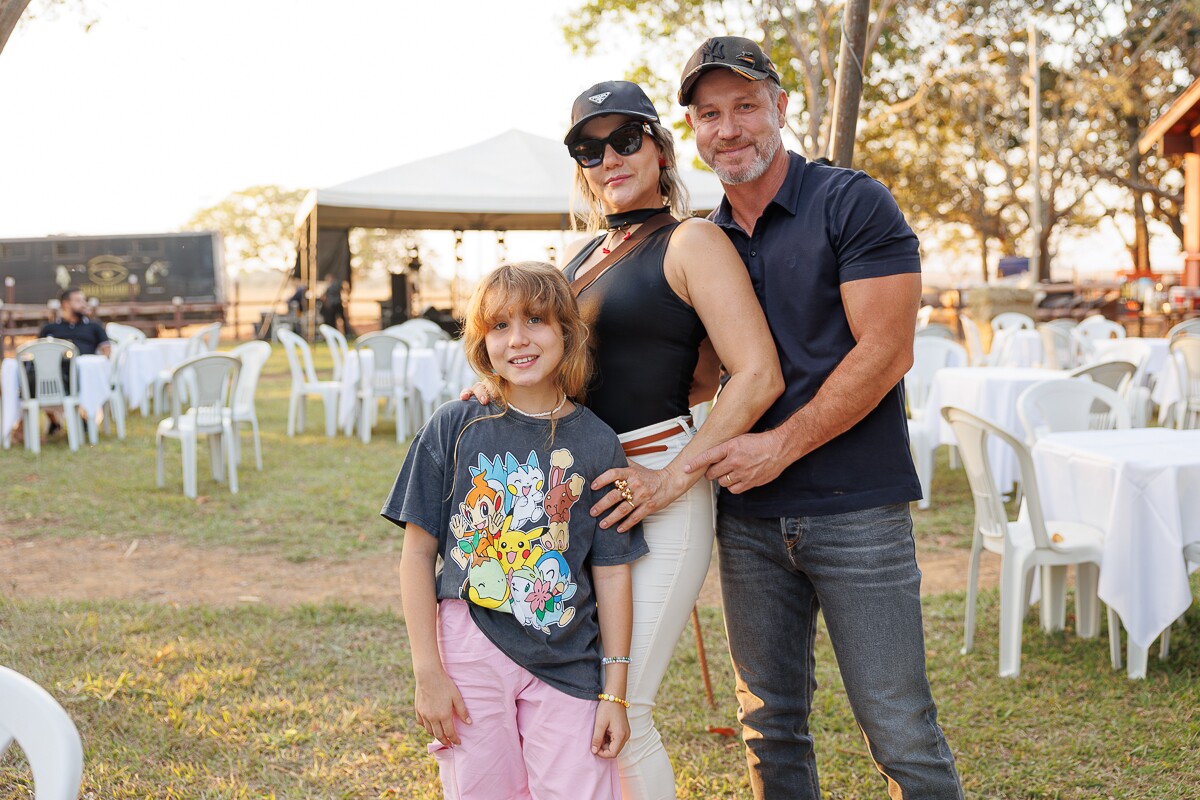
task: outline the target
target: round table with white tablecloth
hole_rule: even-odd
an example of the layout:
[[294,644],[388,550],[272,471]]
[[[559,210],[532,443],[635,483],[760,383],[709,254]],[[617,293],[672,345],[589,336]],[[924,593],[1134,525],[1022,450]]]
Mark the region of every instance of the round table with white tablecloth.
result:
[[[930,388],[925,419],[934,427],[939,444],[957,444],[952,429],[941,417],[941,409],[948,406],[960,408],[985,419],[1022,440],[1026,438],[1017,411],[1017,399],[1026,388],[1042,381],[1068,378],[1065,371],[1035,368],[983,367],[940,368],[935,374]],[[1019,479],[1015,452],[996,440],[989,444],[989,458],[996,484],[1003,489],[1013,486]]]
[[126,348],[120,374],[120,383],[131,406],[137,406],[145,417],[149,412],[149,391],[160,372],[172,369],[186,358],[188,342],[186,338],[153,338],[131,344]]

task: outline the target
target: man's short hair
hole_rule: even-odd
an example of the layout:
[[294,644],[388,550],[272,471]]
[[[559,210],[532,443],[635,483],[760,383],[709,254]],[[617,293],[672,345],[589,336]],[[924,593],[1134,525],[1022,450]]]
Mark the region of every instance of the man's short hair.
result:
[[78,293],[82,293],[81,289],[77,287],[71,287],[62,291],[59,298],[60,303],[65,303],[71,295]]

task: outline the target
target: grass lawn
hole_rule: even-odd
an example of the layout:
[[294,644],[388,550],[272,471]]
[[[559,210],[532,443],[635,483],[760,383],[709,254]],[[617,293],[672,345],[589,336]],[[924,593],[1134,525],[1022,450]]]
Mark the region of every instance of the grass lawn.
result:
[[[440,798],[433,759],[425,754],[426,736],[411,717],[412,682],[402,621],[392,614],[331,605],[282,610],[257,607],[223,610],[124,603],[0,602],[0,660],[49,687],[77,721],[86,747],[86,798]],[[1032,614],[1025,630],[1024,673],[1016,681],[997,678],[997,597],[985,593],[975,653],[960,656],[962,596],[940,596],[926,606],[930,676],[940,707],[942,723],[957,757],[968,796],[975,798],[1193,798],[1200,783],[1200,634],[1200,614],[1193,609],[1174,637],[1170,662],[1151,661],[1149,680],[1134,683],[1108,668],[1106,640],[1042,635]],[[708,728],[737,728],[720,614],[709,608],[702,614],[719,710],[706,707],[691,635],[684,634],[659,699],[657,719],[678,773],[681,798],[735,798],[748,793],[739,743]],[[831,649],[822,631],[818,658],[820,687],[814,725],[823,782],[829,798],[882,797],[885,791],[865,752],[840,686]],[[11,756],[0,769],[0,798],[25,797],[26,774]]]
[[[411,714],[412,681],[402,620],[389,612],[337,605],[217,608],[92,601],[21,600],[0,585],[0,662],[34,678],[61,700],[80,728],[86,752],[85,798],[439,798],[433,761]],[[999,679],[996,595],[984,593],[974,653],[961,657],[962,595],[944,595],[926,601],[926,625],[930,678],[970,798],[1180,798],[1200,795],[1200,611],[1194,607],[1174,635],[1170,661],[1151,659],[1148,680],[1134,683],[1108,668],[1106,639],[1080,640],[1070,633],[1044,636],[1032,613],[1027,621],[1022,677]],[[198,503],[182,497],[178,445],[167,442],[167,488],[154,486],[153,422],[133,415],[126,442],[103,436],[97,448],[74,454],[57,438],[37,458],[17,449],[0,455],[0,538],[61,538],[101,535],[125,539],[172,535],[198,547],[229,546],[292,560],[396,557],[401,533],[376,515],[404,454],[387,420],[366,447],[356,439],[323,437],[319,402],[310,403],[309,431],[293,440],[284,436],[289,379],[283,353],[276,348],[259,387],[265,471],[243,462],[238,496],[211,480],[202,448]],[[708,728],[737,728],[719,611],[702,610],[719,711],[706,706],[691,634],[685,633],[658,700],[657,720],[677,769],[681,798],[747,797],[741,744]],[[885,791],[854,725],[827,641],[821,633],[818,705],[813,723],[823,784],[829,798],[881,797]],[[964,475],[942,464],[937,471],[934,509],[916,514],[918,546],[926,551],[967,547],[973,515]],[[0,765],[0,799],[28,797],[28,776],[19,757],[9,756]]]

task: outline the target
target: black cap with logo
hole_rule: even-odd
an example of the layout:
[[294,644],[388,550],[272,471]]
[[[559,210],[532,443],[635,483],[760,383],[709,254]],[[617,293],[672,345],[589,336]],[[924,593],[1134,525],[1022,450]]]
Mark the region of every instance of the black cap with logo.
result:
[[726,36],[710,38],[695,51],[684,67],[678,97],[679,105],[689,106],[693,86],[706,71],[716,68],[730,69],[750,81],[764,80],[769,77],[780,83],[779,75],[770,59],[754,41],[743,37]]
[[577,138],[582,127],[592,118],[612,114],[620,114],[649,122],[659,122],[659,116],[653,104],[638,84],[627,81],[604,81],[593,86],[586,90],[574,101],[571,117],[572,126],[564,138],[564,143],[569,145]]

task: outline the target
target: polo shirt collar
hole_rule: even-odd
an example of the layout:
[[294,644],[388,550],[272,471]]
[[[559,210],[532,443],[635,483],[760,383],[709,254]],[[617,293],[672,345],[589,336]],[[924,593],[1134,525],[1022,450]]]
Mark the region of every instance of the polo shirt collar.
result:
[[[793,216],[797,213],[805,166],[807,162],[805,158],[798,154],[788,151],[789,161],[788,170],[783,183],[775,196],[769,205],[773,204],[778,206]],[[727,196],[723,196],[712,218],[714,223],[722,227],[736,227],[737,223],[733,219],[730,205]]]

